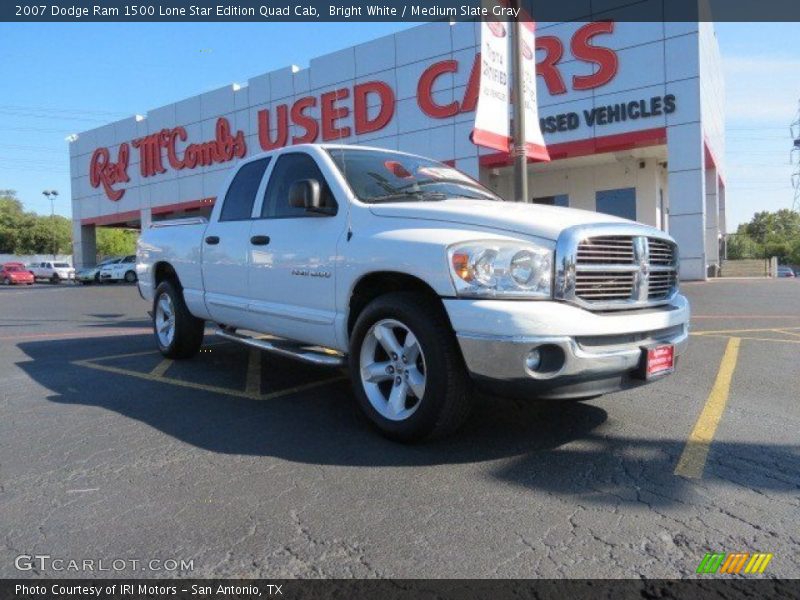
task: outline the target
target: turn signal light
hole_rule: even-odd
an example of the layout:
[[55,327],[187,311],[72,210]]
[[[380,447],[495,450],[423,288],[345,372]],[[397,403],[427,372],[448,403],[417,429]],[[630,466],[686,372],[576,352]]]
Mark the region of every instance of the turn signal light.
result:
[[471,281],[473,277],[469,265],[470,256],[467,253],[457,252],[452,255],[452,264],[455,274],[464,281]]

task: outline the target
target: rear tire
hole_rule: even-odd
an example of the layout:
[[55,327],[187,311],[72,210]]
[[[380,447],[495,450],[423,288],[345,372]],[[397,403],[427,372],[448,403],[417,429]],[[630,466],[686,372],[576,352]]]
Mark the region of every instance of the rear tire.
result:
[[137,277],[135,272],[133,271],[127,271],[124,276],[124,278],[125,282],[131,284],[136,282],[137,281]]
[[54,274],[51,278],[51,283],[56,284],[60,284],[61,280],[58,274]]
[[7,277],[6,276],[3,280],[3,284],[7,286],[9,286],[11,283],[10,279]]
[[160,352],[167,358],[178,359],[190,358],[198,352],[203,340],[205,322],[193,316],[187,308],[181,292],[173,281],[164,281],[158,286],[154,297],[153,312],[153,324],[155,338]]
[[372,301],[360,314],[352,332],[349,356],[349,368],[359,408],[367,418],[382,434],[391,439],[406,442],[443,437],[454,432],[466,421],[471,409],[471,394],[468,375],[454,335],[444,310],[438,302],[422,294],[400,292],[385,295]]

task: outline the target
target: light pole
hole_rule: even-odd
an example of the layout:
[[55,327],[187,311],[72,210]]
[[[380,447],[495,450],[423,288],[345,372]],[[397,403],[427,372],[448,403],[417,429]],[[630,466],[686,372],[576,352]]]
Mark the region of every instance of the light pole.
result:
[[53,259],[56,260],[57,246],[57,239],[55,222],[54,205],[55,199],[57,198],[58,194],[57,190],[46,190],[42,192],[44,196],[50,200],[51,206],[51,217],[52,237],[53,235],[52,243],[52,247]]
[[[528,193],[527,158],[525,148],[525,111],[524,78],[522,72],[521,39],[520,33],[523,23],[518,18],[511,21],[513,36],[511,37],[512,55],[513,92],[514,97],[513,112],[513,130],[512,135],[513,143],[512,152],[514,163],[513,177],[514,183],[514,201],[529,202]],[[511,6],[519,10],[521,4],[520,0],[512,0]]]

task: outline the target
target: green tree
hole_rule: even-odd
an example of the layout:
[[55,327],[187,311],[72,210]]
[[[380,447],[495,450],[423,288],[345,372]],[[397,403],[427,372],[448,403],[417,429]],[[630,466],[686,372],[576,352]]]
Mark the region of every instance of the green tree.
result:
[[782,209],[775,212],[762,211],[755,214],[749,223],[740,224],[737,235],[730,236],[728,240],[728,258],[747,258],[778,257],[780,263],[797,263],[795,254],[800,238],[800,213],[786,209]]
[[117,228],[97,228],[97,234],[96,241],[98,257],[102,258],[112,256],[121,256],[134,254],[138,232],[133,230]]

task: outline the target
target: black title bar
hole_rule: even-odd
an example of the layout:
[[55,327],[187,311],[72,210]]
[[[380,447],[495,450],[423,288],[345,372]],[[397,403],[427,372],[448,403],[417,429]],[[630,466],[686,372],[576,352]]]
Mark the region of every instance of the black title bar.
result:
[[190,580],[168,579],[153,580],[67,579],[55,580],[37,579],[0,581],[0,597],[4,600],[234,600],[525,600],[562,600],[566,598],[578,598],[582,600],[617,600],[649,598],[667,600],[696,600],[700,598],[722,598],[729,600],[761,598],[775,600],[797,598],[796,581],[734,577],[725,579],[705,578],[682,580],[383,580],[210,580],[194,579]]
[[[189,0],[132,0],[5,0],[0,5],[0,21],[13,22],[236,22],[339,22],[350,21],[417,22],[444,19],[463,21],[467,20],[501,18],[508,13],[483,7],[480,0],[413,0],[406,2],[394,0]],[[522,8],[538,22],[584,21],[610,19],[620,22],[779,21],[800,21],[800,1],[791,0],[522,0]]]

